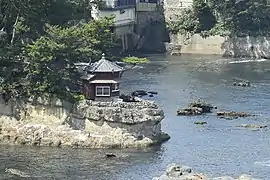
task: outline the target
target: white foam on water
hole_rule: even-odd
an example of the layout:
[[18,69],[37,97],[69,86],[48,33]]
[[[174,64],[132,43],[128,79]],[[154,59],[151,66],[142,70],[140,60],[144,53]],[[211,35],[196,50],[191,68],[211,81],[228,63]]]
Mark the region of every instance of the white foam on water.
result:
[[262,166],[266,167],[270,167],[270,160],[266,161],[257,161],[253,164]]
[[250,59],[252,60],[247,60],[233,61],[229,62],[229,64],[233,64],[242,63],[255,62],[263,62],[268,60],[266,59],[252,59],[254,60]]

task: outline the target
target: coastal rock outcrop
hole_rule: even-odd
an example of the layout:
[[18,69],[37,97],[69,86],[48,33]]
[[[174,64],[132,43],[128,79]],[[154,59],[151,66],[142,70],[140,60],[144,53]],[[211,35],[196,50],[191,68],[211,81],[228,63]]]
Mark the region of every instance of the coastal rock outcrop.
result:
[[247,117],[252,115],[244,112],[240,112],[228,111],[229,112],[225,111],[219,111],[218,113],[217,111],[217,116],[221,118],[223,118],[227,120],[238,119],[236,118],[243,117]]
[[255,179],[253,178],[249,175],[244,174],[239,176],[238,178],[234,178],[230,176],[214,177],[209,177],[204,174],[195,172],[189,167],[178,164],[173,163],[168,165],[166,170],[164,174],[159,177],[154,177],[153,180],[258,180],[260,179]]
[[87,148],[114,148],[145,147],[162,142],[169,139],[169,136],[161,131],[161,121],[164,117],[164,112],[153,102],[136,98],[136,102],[107,102],[89,101],[87,100],[74,104],[57,100],[52,101],[44,100],[24,103],[17,101],[12,101],[7,104],[0,102],[0,143],[9,144],[21,144],[41,146],[67,146]]
[[177,115],[180,116],[186,116],[197,115],[201,115],[207,113],[211,113],[213,108],[214,108],[213,106],[203,101],[199,100],[194,102],[193,102],[189,104],[187,108],[177,110]]

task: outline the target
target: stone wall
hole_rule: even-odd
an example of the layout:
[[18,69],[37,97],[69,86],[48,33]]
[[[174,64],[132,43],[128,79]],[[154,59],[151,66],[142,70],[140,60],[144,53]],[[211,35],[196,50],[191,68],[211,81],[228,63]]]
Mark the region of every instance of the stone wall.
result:
[[171,35],[171,41],[167,46],[167,52],[171,54],[179,54],[183,53],[194,54],[216,54],[221,55],[223,54],[222,43],[223,43],[225,39],[223,37],[217,36],[210,37],[206,38],[202,38],[200,35],[196,34],[191,37],[186,37],[182,35],[178,34],[174,35]]
[[222,55],[228,57],[242,57],[263,58],[270,58],[270,37],[242,37],[232,38],[217,36],[211,36],[206,38],[202,38],[198,33],[190,37],[186,37],[182,35],[178,34],[179,35],[171,35],[171,43],[167,43],[167,52],[171,54],[182,54],[180,53],[197,54]]
[[25,103],[17,101],[10,101],[6,104],[2,98],[0,104],[0,143],[9,144],[23,144],[51,146],[58,146],[62,145],[92,148],[109,148],[116,147],[120,148],[135,147],[146,147],[161,142],[164,135],[161,130],[161,121],[164,117],[164,113],[154,102],[138,99],[138,102],[133,102],[129,103],[123,102],[109,102],[83,101],[76,104],[72,104],[68,102],[57,100],[53,100],[49,101],[40,99]]

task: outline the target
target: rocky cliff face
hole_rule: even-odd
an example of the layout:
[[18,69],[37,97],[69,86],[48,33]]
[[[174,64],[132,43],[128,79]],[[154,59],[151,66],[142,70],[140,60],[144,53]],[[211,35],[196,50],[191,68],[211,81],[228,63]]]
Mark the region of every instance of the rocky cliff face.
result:
[[107,102],[85,101],[80,102],[74,105],[70,103],[57,100],[49,101],[41,100],[24,103],[16,101],[12,101],[7,104],[0,102],[0,142],[6,144],[25,144],[43,146],[70,146],[90,148],[116,148],[145,147],[161,142],[169,136],[161,132],[161,121],[164,117],[164,113],[154,102],[138,99],[138,102]]
[[227,57],[240,57],[259,58],[263,58],[270,59],[270,37],[265,37],[261,36],[257,37],[235,37],[233,38],[217,36],[212,36],[205,38],[201,37],[198,33],[189,37],[186,37],[180,34],[171,35],[171,42],[167,44],[167,53],[174,55],[178,55],[182,53],[187,54],[200,54],[217,55],[221,55]]

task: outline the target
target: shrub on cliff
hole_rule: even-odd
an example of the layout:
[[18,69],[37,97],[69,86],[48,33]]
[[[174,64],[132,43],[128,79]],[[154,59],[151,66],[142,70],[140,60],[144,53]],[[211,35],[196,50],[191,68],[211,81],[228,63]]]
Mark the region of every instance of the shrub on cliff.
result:
[[150,61],[146,58],[142,58],[131,56],[133,57],[126,57],[122,59],[123,62],[131,64],[136,64],[134,65],[139,64],[143,64],[148,62]]

